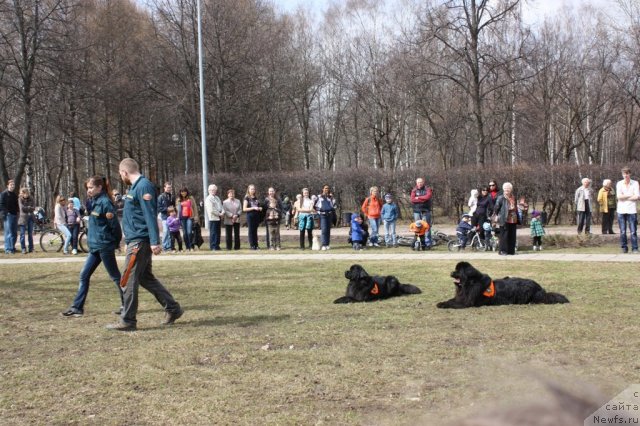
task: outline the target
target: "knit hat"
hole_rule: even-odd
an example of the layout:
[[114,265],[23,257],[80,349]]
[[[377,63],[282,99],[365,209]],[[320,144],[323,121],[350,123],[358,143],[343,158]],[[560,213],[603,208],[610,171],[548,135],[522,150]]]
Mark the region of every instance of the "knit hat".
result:
[[531,216],[533,218],[538,217],[542,214],[540,213],[542,212],[536,210],[532,211]]
[[422,228],[423,225],[421,220],[415,222],[415,226],[418,228]]
[[393,197],[391,193],[386,193],[384,197],[386,201],[387,200],[392,200]]

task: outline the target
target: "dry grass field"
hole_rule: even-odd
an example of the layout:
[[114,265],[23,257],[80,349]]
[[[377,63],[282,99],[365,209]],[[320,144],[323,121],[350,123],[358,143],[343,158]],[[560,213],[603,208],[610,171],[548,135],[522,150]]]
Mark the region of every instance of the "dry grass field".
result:
[[63,318],[59,313],[69,305],[75,293],[80,264],[41,264],[1,266],[0,355],[0,424],[88,424],[115,425],[198,424],[202,425],[413,424],[442,425],[449,421],[511,404],[543,399],[542,381],[593,385],[611,397],[630,384],[640,382],[640,328],[637,315],[640,300],[637,265],[508,261],[477,261],[474,265],[497,278],[507,275],[533,277],[548,289],[566,294],[572,304],[551,306],[506,306],[452,311],[435,309],[435,302],[450,298],[454,289],[449,275],[455,261],[363,261],[369,272],[392,274],[423,289],[423,294],[367,304],[335,305],[331,302],[343,294],[346,283],[342,273],[351,264],[341,261],[188,261],[155,263],[154,270],[186,310],[185,316],[170,328],[160,326],[163,310],[149,294],[141,290],[138,332],[120,333],[106,330],[103,326],[116,320],[117,296],[103,269],[95,274],[83,318]]

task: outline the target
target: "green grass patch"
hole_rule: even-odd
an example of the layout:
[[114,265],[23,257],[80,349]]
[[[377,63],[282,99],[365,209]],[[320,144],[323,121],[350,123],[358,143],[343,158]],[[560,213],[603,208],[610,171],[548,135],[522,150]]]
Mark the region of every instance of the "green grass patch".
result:
[[368,261],[361,263],[371,272],[393,274],[422,288],[423,294],[367,304],[335,305],[331,302],[345,292],[344,272],[351,263],[339,261],[177,262],[157,262],[153,269],[186,310],[184,317],[168,329],[159,325],[164,312],[150,294],[141,289],[137,333],[120,333],[106,330],[103,326],[118,319],[110,312],[119,305],[115,290],[102,268],[96,271],[83,318],[63,318],[58,314],[73,301],[80,265],[43,264],[0,266],[2,308],[0,417],[5,424],[292,424],[440,424],[492,401],[535,396],[532,375],[573,377],[596,385],[612,396],[627,385],[640,382],[639,346],[637,269],[630,264],[583,264],[556,262],[478,261],[473,264],[496,278],[507,275],[533,277],[549,290],[565,294],[573,303],[566,305],[509,306],[459,310],[438,310],[434,304],[452,296],[453,288],[449,274],[456,262]]

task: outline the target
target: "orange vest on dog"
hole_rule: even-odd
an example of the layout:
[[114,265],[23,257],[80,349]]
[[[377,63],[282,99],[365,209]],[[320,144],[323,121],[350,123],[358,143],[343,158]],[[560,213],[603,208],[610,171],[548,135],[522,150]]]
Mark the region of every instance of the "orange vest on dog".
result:
[[495,287],[493,280],[490,283],[489,287],[483,292],[483,296],[488,297],[486,298],[491,298],[495,297],[496,292]]

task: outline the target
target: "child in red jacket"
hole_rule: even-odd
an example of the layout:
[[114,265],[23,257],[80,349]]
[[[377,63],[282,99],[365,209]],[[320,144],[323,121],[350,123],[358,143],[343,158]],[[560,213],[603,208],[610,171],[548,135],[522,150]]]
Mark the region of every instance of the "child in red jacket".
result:
[[370,196],[365,199],[361,207],[363,213],[368,220],[369,224],[370,239],[368,245],[371,246],[379,247],[379,229],[382,206],[383,206],[384,202],[380,197],[378,187],[374,186],[370,188]]

